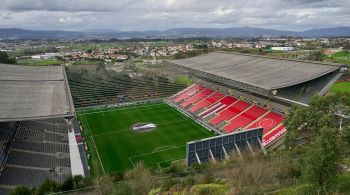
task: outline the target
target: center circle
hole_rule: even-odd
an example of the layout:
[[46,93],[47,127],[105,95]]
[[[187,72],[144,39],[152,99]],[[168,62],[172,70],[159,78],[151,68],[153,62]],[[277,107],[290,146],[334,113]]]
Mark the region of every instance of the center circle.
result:
[[156,124],[148,122],[143,122],[145,123],[137,123],[131,126],[131,129],[136,132],[141,132],[150,131],[156,128],[157,127]]

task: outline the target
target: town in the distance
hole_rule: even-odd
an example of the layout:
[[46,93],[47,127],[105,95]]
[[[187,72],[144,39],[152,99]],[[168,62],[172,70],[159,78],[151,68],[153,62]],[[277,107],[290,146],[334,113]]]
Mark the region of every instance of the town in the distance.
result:
[[175,194],[188,195],[345,195],[350,193],[350,6],[346,0],[300,1],[268,0],[251,2],[239,0],[201,1],[194,0],[180,1],[167,0],[161,1],[144,0],[140,1],[106,0],[49,1],[37,0],[26,2],[15,0],[2,0],[0,4],[0,194],[21,195],[71,194],[126,195],[166,195]]

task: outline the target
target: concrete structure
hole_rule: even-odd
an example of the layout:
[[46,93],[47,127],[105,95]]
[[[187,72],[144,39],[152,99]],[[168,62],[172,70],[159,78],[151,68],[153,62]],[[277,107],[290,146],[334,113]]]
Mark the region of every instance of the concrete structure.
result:
[[44,67],[38,66],[24,66],[0,64],[0,89],[1,93],[0,98],[0,121],[14,121],[40,119],[58,117],[74,117],[75,112],[66,76],[65,70],[63,66],[48,66]]
[[243,54],[223,52],[213,52],[208,54],[207,54],[185,59],[175,60],[169,61],[172,63],[194,71],[199,71],[209,76],[210,75],[233,81],[238,82],[244,85],[248,85],[256,87],[266,91],[271,91],[277,89],[288,87],[303,83],[333,72],[338,71],[340,67],[338,64],[329,64],[318,62],[291,60],[272,58],[254,55]]

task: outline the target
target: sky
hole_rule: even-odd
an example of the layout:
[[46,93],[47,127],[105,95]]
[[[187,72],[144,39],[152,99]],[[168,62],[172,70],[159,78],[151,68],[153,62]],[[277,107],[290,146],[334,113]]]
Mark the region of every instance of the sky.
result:
[[350,26],[350,0],[238,0],[0,0],[0,28],[18,28],[42,30],[76,30],[107,29],[122,30],[126,31],[133,30],[164,30],[172,28],[217,28],[240,27],[258,27],[285,30],[300,31],[315,28],[346,26]]

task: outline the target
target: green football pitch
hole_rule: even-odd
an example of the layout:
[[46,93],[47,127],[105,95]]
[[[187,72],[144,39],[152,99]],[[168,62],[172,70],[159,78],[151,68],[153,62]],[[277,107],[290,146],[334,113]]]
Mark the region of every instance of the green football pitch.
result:
[[[108,109],[96,109],[81,111],[77,114],[83,128],[83,134],[88,143],[90,156],[90,166],[94,169],[99,164],[103,172],[125,171],[132,168],[138,161],[143,161],[145,165],[152,167],[167,167],[173,161],[185,158],[186,148],[186,142],[213,136],[216,134],[208,130],[167,104],[158,102],[160,103],[146,104],[142,105]],[[156,124],[156,128],[150,131],[138,132],[131,130],[132,125],[143,122],[148,122]],[[89,139],[91,144],[89,146]]]

